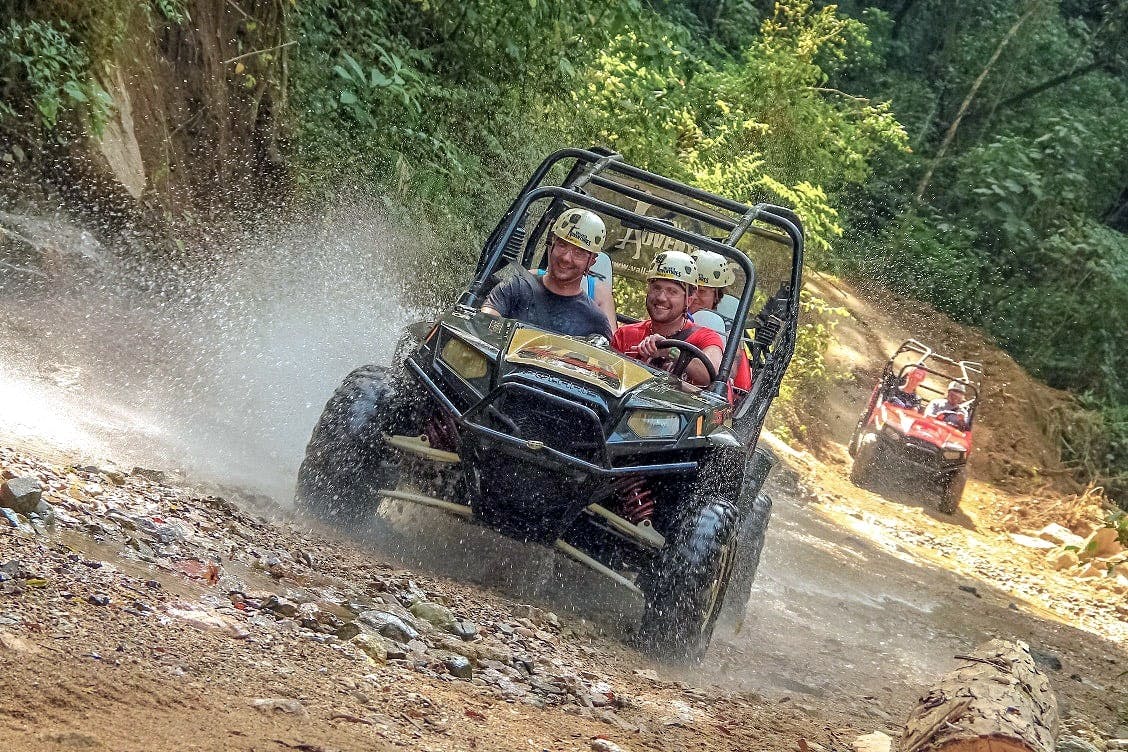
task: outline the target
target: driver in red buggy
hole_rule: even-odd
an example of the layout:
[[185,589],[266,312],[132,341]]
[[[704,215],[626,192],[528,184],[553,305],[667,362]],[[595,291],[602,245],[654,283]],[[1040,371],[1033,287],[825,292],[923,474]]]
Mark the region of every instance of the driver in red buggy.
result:
[[[715,369],[719,367],[725,343],[718,333],[706,327],[696,326],[687,317],[690,300],[698,280],[696,263],[689,254],[679,251],[669,251],[658,254],[654,259],[647,274],[646,306],[650,319],[619,327],[612,338],[611,347],[618,352],[663,367],[671,366],[670,349],[657,347],[660,341],[670,339],[679,339],[697,347],[709,360]],[[683,378],[693,385],[706,386],[709,382],[709,375],[704,365],[694,358],[689,363]],[[746,372],[743,384],[737,379],[736,387],[748,390],[751,385]]]
[[925,411],[925,417],[933,417],[961,431],[966,431],[969,423],[969,416],[967,407],[964,403],[966,396],[966,386],[962,381],[954,380],[948,384],[946,397],[931,401]]

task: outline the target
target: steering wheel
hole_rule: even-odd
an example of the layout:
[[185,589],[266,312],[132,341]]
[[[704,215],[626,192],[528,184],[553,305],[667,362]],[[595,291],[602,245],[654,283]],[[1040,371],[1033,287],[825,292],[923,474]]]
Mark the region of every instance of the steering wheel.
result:
[[682,340],[666,339],[657,343],[657,348],[674,348],[678,350],[678,356],[673,366],[670,370],[671,374],[679,378],[683,377],[691,361],[696,360],[700,361],[706,369],[710,383],[716,380],[717,375],[716,368],[700,348]]
[[[961,431],[967,431],[967,415],[958,410],[945,409],[934,413],[933,417]],[[958,425],[945,419],[953,415],[959,419]]]

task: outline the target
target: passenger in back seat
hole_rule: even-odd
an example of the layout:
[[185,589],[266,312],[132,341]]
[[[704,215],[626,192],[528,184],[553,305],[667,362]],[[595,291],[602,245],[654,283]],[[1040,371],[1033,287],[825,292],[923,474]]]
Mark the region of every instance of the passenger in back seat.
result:
[[[723,321],[714,311],[724,296],[726,288],[735,283],[736,277],[726,258],[717,253],[698,249],[692,255],[697,266],[697,276],[698,284],[690,302],[689,309],[692,315],[704,312],[702,316],[694,316],[693,322],[716,329],[705,319],[710,316],[721,322],[723,329]],[[750,390],[752,381],[750,364],[745,349],[741,347],[736,360],[731,384],[739,389],[746,391]],[[725,331],[722,336],[727,337],[729,333]]]
[[902,385],[891,388],[886,401],[903,408],[921,411],[923,406],[923,400],[917,393],[917,389],[927,376],[927,372],[921,368],[914,368],[906,374]]

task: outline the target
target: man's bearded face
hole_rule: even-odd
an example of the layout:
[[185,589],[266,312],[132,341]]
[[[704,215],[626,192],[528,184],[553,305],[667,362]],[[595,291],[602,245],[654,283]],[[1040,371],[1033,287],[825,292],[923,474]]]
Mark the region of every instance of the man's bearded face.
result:
[[657,279],[649,281],[646,300],[647,311],[652,321],[660,324],[664,324],[682,318],[687,310],[688,295],[685,287],[680,283],[670,280]]

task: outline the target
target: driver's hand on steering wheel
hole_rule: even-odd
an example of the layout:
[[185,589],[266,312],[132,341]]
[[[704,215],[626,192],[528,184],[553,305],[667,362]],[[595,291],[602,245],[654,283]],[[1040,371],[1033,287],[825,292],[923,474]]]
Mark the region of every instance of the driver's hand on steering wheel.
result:
[[644,359],[648,360],[656,358],[665,358],[669,356],[670,348],[658,348],[656,344],[668,338],[659,334],[653,334],[646,337],[638,344],[637,349],[640,356]]

